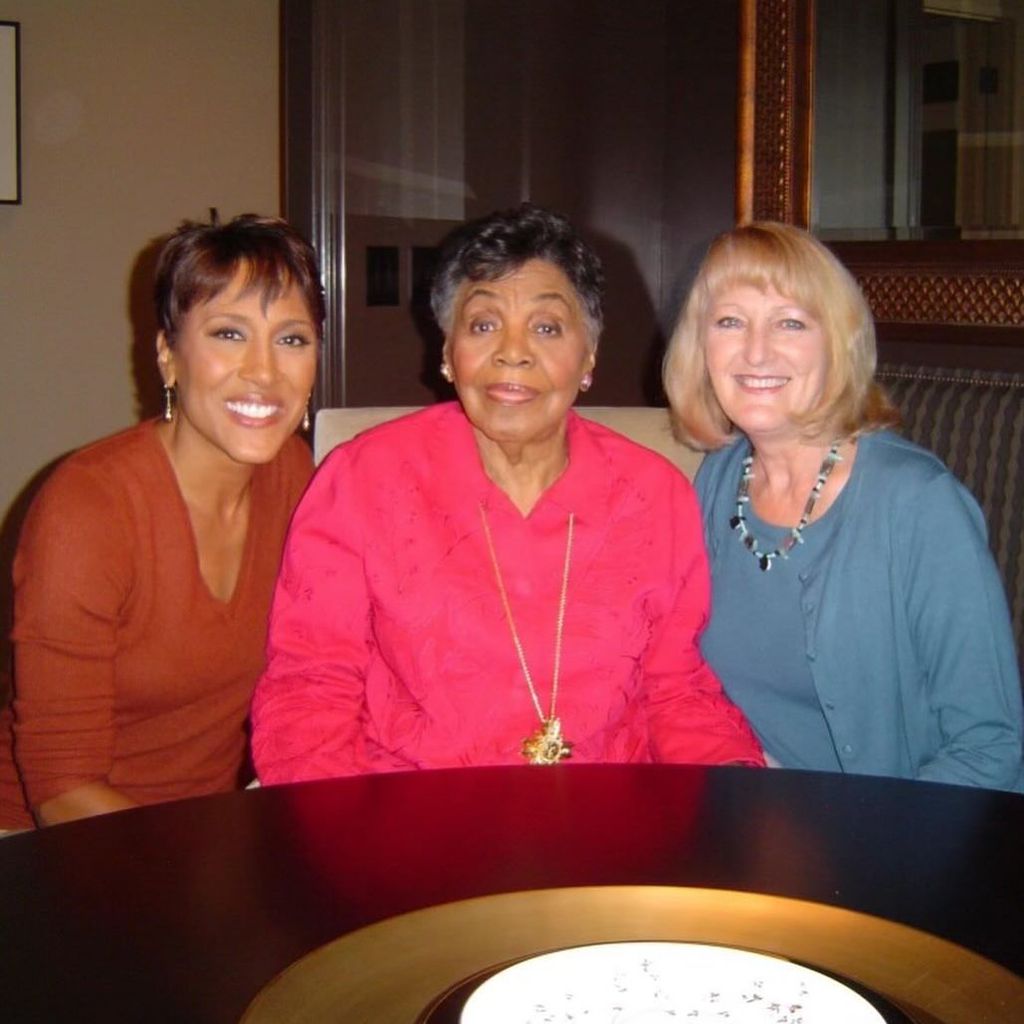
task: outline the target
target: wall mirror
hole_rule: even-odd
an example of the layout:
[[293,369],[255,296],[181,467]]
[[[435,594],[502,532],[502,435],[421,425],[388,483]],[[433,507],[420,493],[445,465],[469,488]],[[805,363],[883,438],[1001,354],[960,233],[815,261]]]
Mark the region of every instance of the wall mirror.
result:
[[937,238],[1024,238],[1024,80],[1020,67],[1024,52],[1024,0],[861,0],[857,3],[832,2],[816,4],[812,165],[810,222],[821,238],[898,240]]
[[927,351],[954,345],[962,364],[1021,369],[1024,360],[1024,4],[1021,0],[744,0],[741,8],[740,113],[737,218],[774,219],[808,226],[828,242],[856,275],[872,304],[883,345],[902,358],[936,361]]

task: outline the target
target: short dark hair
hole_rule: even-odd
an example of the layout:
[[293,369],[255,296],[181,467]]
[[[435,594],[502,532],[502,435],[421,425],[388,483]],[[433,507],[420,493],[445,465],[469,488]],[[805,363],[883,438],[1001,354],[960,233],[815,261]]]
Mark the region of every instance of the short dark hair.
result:
[[274,300],[290,286],[297,286],[304,297],[319,336],[325,315],[324,297],[316,255],[307,241],[284,220],[243,213],[225,224],[206,224],[184,221],[163,245],[157,265],[154,293],[158,326],[172,345],[183,317],[197,304],[211,299],[225,288],[243,265],[246,269],[248,285],[260,290],[265,300]]
[[447,335],[451,329],[455,294],[464,281],[496,280],[514,272],[530,260],[538,259],[552,263],[564,273],[576,291],[595,345],[602,329],[604,277],[600,259],[563,216],[530,203],[524,203],[517,207],[495,212],[461,226],[449,235],[442,247],[431,288],[431,308],[438,323]]

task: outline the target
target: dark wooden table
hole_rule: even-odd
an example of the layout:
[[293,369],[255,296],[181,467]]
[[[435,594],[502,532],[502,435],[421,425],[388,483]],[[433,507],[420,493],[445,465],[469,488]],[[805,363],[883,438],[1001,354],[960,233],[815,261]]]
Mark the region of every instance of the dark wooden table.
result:
[[24,1021],[234,1022],[266,981],[302,955],[352,929],[404,912],[473,896],[565,886],[662,885],[725,888],[800,898],[876,915],[937,934],[1024,975],[1024,797],[942,785],[801,772],[676,766],[558,766],[420,772],[281,787],[129,811],[0,840],[0,1018],[7,1024]]

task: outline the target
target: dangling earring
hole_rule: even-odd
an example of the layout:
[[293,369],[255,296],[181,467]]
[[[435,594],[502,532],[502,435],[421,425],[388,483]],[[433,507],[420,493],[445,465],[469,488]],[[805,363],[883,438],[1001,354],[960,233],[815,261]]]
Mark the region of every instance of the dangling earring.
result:
[[163,384],[163,402],[162,421],[170,423],[174,417],[175,393],[175,385]]
[[589,391],[593,382],[593,378],[591,373],[587,372],[582,378],[579,385],[580,391],[585,392]]
[[440,372],[443,378],[449,383],[453,383],[453,374],[451,368],[447,362],[443,361],[440,368]]
[[303,432],[308,432],[311,426],[310,409],[310,401],[308,398],[301,423],[301,428]]

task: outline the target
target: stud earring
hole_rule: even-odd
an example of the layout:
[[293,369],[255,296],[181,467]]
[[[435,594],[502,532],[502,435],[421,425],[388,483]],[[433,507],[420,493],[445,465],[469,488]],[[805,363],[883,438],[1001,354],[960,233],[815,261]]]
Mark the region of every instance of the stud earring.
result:
[[453,383],[453,374],[451,368],[448,363],[445,361],[441,363],[440,372],[443,378],[449,383]]
[[163,403],[162,420],[165,422],[171,422],[174,417],[175,395],[175,385],[163,384]]
[[301,428],[303,432],[308,432],[311,426],[310,407],[310,401],[308,398],[301,423]]
[[579,385],[580,391],[585,392],[589,391],[593,382],[593,378],[591,373],[587,372],[582,378]]

